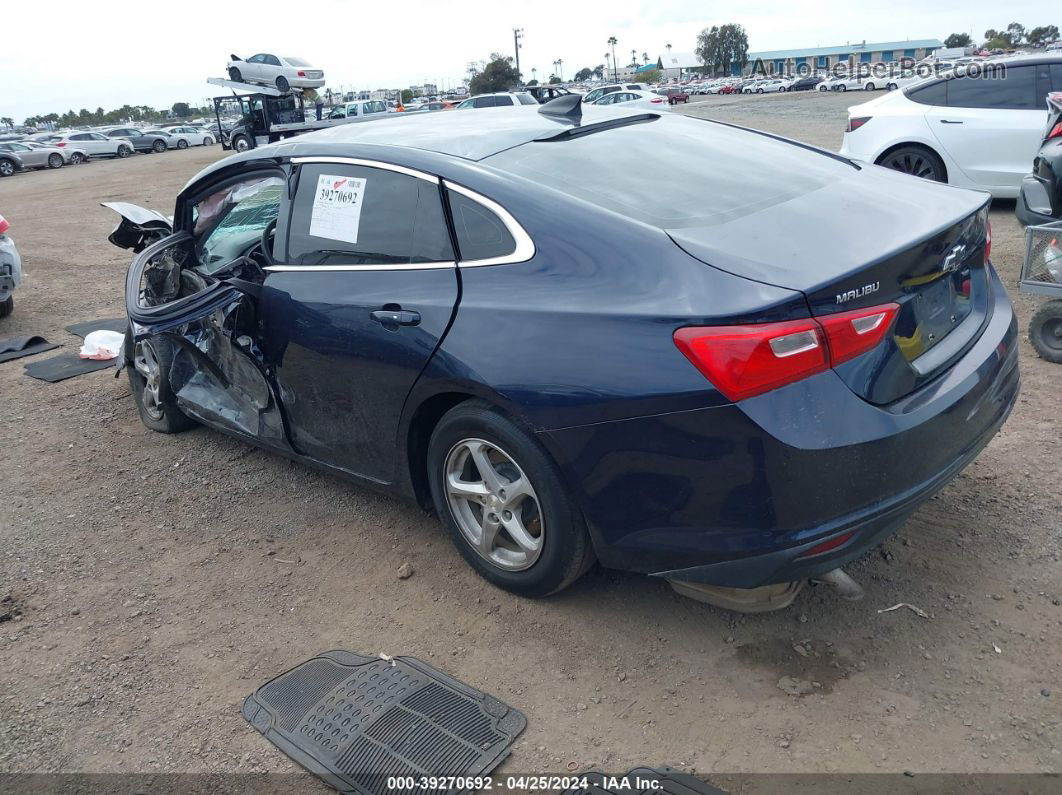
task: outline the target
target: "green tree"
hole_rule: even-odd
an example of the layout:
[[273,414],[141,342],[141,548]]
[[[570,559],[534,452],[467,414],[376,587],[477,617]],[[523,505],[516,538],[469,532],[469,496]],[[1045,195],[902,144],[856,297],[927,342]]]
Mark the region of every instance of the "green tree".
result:
[[661,78],[661,71],[655,68],[645,72],[639,73],[637,76],[638,81],[650,84],[654,84],[659,82]]
[[1047,43],[1057,40],[1059,37],[1059,28],[1055,25],[1048,25],[1036,27],[1027,32],[1026,38],[1029,44],[1035,46],[1042,46]]
[[716,72],[722,71],[728,74],[733,63],[743,67],[748,63],[748,39],[746,31],[741,25],[731,23],[703,29],[698,36],[695,53],[701,62]]
[[532,79],[526,83],[526,87],[531,87],[539,85],[537,79]]
[[946,38],[943,45],[947,48],[972,47],[974,42],[968,34],[964,33],[953,33]]
[[580,69],[575,75],[574,78],[575,82],[580,82],[588,80],[594,75],[594,70],[587,68]]
[[414,96],[412,90],[408,89],[403,89],[401,92],[401,102],[406,103],[411,102]]
[[602,79],[604,74],[605,66],[604,64],[598,64],[592,71],[593,76],[598,79]]
[[189,106],[186,102],[175,102],[171,109],[174,115],[180,118],[187,118],[191,116],[191,110]]
[[485,65],[483,69],[473,76],[468,85],[472,95],[510,90],[519,83],[520,76],[513,64],[513,58],[496,53],[492,53],[490,61]]
[[1024,41],[1026,33],[1024,26],[1015,22],[1008,24],[1007,31],[1010,39],[1014,46],[1018,46]]
[[549,84],[558,84],[562,82],[560,78],[556,74],[552,74],[549,79]]

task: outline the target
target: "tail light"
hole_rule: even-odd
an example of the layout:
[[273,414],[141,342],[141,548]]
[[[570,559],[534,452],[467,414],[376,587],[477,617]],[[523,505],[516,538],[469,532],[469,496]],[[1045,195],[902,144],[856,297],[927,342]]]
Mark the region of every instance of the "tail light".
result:
[[10,225],[2,215],[0,215],[0,235],[5,234],[10,227]]
[[656,97],[658,98],[651,98],[650,101],[653,104],[658,104],[663,102],[664,101],[662,98]]
[[305,77],[306,75],[305,71],[301,70],[297,71],[297,76],[300,77]]
[[61,148],[66,146],[68,142],[62,141],[58,141],[53,144],[57,147]]
[[880,306],[808,319],[755,325],[681,328],[674,332],[674,343],[691,363],[729,399],[736,402],[773,390],[824,371],[870,350],[879,344],[888,332],[899,309],[899,304],[892,303]]
[[986,239],[984,253],[984,263],[985,265],[989,264],[992,246],[992,233],[990,221],[986,221]]
[[846,133],[851,133],[865,125],[873,117],[857,117],[855,118],[849,118],[846,127]]
[[855,531],[848,531],[818,544],[806,550],[796,557],[804,558],[828,552],[841,546],[851,539],[855,535]]
[[1057,138],[1062,138],[1062,119],[1057,123],[1056,123],[1048,133],[1045,140],[1049,140]]

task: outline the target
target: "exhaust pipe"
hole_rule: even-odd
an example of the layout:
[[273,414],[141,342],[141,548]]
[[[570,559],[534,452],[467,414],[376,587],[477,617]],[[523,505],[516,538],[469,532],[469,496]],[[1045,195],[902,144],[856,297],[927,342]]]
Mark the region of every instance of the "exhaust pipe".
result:
[[855,601],[861,600],[864,596],[864,591],[859,584],[840,568],[838,568],[813,578],[813,582],[823,583],[832,587],[844,600]]

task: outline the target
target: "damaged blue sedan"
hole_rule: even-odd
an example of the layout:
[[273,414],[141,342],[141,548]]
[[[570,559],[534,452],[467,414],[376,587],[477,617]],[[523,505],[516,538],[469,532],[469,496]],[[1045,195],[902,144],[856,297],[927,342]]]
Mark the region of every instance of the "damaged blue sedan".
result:
[[859,590],[840,568],[888,536],[975,457],[1006,420],[1019,390],[1014,313],[991,262],[986,196],[864,165],[773,135],[674,114],[587,108],[563,96],[535,111],[499,108],[475,114],[423,114],[331,129],[235,155],[204,169],[177,197],[173,219],[127,206],[111,241],[138,252],[127,279],[127,371],[141,416],[147,427],[170,434],[200,423],[374,487],[409,496],[438,515],[468,563],[491,583],[519,594],[542,597],[570,585],[594,563],[662,577],[690,596],[754,610],[785,605],[809,577],[830,582],[850,597]]

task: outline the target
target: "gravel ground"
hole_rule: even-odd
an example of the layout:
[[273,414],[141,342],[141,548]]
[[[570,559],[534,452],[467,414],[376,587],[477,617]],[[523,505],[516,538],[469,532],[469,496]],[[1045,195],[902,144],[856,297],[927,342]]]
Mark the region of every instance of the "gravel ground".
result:
[[[563,771],[568,762],[621,772],[637,765],[670,763],[701,772],[1061,771],[1062,623],[1059,403],[1062,369],[1037,359],[1023,335],[1036,302],[1013,291],[1022,327],[1023,394],[1011,420],[979,458],[882,547],[849,568],[868,591],[863,602],[845,603],[822,589],[807,589],[789,610],[763,616],[738,616],[682,598],[652,579],[596,569],[569,591],[545,601],[526,601],[496,590],[472,573],[437,525],[416,508],[202,429],[171,437],[148,432],[139,421],[125,381],[107,370],[52,385],[23,376],[22,361],[0,365],[0,443],[5,460],[0,541],[0,771],[289,772],[296,768],[241,719],[238,705],[255,686],[319,651],[334,648],[417,656],[525,711],[530,723],[503,772]],[[171,212],[174,194],[199,168],[222,155],[216,146],[26,174],[0,181],[0,210],[10,221],[28,271],[12,317],[0,321],[0,337],[40,333],[74,351],[79,342],[61,329],[70,322],[120,315],[127,256],[105,241],[116,218],[97,203],[121,199]],[[851,97],[796,95],[698,98],[682,111],[755,126],[837,149]],[[1010,202],[993,208],[994,258],[1008,285],[1016,284],[1023,238]],[[813,683],[804,695],[789,695],[787,677]],[[905,610],[877,612],[901,601],[919,606],[930,618]],[[404,562],[415,572],[406,580],[396,575]]]

